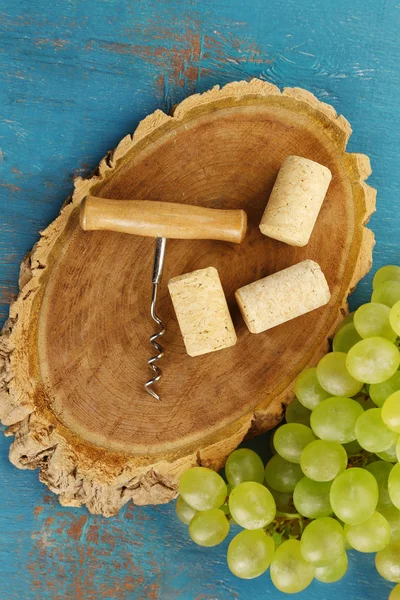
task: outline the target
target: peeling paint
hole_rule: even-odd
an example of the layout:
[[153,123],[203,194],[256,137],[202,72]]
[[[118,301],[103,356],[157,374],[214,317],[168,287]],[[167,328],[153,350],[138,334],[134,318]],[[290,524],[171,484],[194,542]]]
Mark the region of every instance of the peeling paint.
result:
[[21,189],[20,187],[10,183],[1,183],[0,185],[1,187],[9,189],[11,193],[16,193],[21,191]]
[[53,38],[38,38],[34,40],[34,44],[38,47],[40,48],[44,46],[50,46],[57,50],[59,50],[63,48],[70,43],[68,41],[64,39],[57,38],[59,39]]
[[[81,600],[102,598],[124,600],[129,598],[158,599],[162,597],[159,592],[157,566],[152,565],[155,577],[147,578],[144,571],[146,566],[138,553],[144,542],[142,534],[138,545],[131,542],[135,535],[133,527],[127,528],[123,518],[119,517],[112,522],[80,511],[60,510],[52,500],[47,508],[35,512],[35,529],[32,535],[34,547],[28,567],[32,577],[33,594],[30,600],[42,600],[41,594],[44,586],[51,591],[51,600]],[[142,522],[139,516],[138,523]]]
[[39,505],[35,507],[33,513],[35,517],[38,517],[41,513],[43,511],[44,507],[40,505]]
[[162,73],[157,80],[157,86],[159,93],[170,106],[172,99],[172,91],[175,87],[183,88],[187,85],[192,85],[196,83],[199,77],[200,62],[202,58],[202,51],[203,37],[199,30],[200,24],[195,27],[191,27],[182,35],[175,34],[169,38],[167,32],[162,28],[154,30],[153,35],[154,42],[160,39],[172,39],[173,43],[167,46],[161,45],[138,45],[116,42],[101,43],[100,46],[103,50],[120,55],[130,55],[136,60],[143,60],[152,64]]

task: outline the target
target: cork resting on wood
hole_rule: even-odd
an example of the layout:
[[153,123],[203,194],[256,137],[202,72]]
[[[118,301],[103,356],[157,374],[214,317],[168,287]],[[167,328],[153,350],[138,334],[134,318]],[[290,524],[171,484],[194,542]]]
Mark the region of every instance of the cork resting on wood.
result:
[[259,333],[302,315],[328,303],[331,296],[324,274],[317,263],[311,260],[306,260],[288,268],[252,283],[237,290],[236,298],[245,321],[251,333]]
[[187,352],[191,356],[196,356],[212,352],[235,345],[237,338],[218,273],[213,266],[176,277],[170,280],[168,286]]
[[331,171],[326,167],[314,161],[296,156],[288,156],[284,161],[280,169],[260,224],[260,230],[265,235],[293,246],[301,247],[307,245],[314,227],[332,177]]

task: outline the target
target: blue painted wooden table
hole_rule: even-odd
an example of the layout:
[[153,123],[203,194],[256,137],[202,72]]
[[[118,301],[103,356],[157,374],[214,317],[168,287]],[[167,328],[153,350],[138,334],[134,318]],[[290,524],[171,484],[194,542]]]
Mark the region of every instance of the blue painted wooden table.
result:
[[[398,97],[400,80],[398,32],[400,25],[400,3],[396,0],[285,0],[254,0],[250,3],[239,0],[71,0],[34,3],[28,0],[1,0],[0,13],[0,321],[6,320],[9,302],[16,294],[19,263],[45,226],[56,216],[62,203],[72,189],[73,176],[89,173],[101,157],[146,115],[158,107],[166,111],[189,94],[234,80],[261,77],[281,86],[302,86],[331,104],[351,121],[354,130],[349,149],[370,155],[374,172],[369,182],[378,189],[378,211],[370,223],[377,237],[373,272],[384,263],[400,263],[399,239],[400,229],[400,155],[398,148],[400,108]],[[7,460],[9,439],[0,436],[0,599],[4,600],[152,599],[173,600],[251,598],[281,599],[285,596],[272,588],[268,575],[247,583],[234,578],[225,565],[226,545],[208,551],[190,544],[184,527],[174,519],[174,505],[142,508],[126,507],[118,517],[108,520],[77,509],[66,509],[39,483],[36,472],[18,472]],[[387,598],[391,585],[380,579],[373,567],[373,556],[350,553],[350,570],[342,582],[329,586],[315,582],[298,598],[317,599],[379,600]],[[359,285],[352,299],[353,306],[367,299],[371,274]],[[268,445],[265,437],[255,441],[259,449]]]

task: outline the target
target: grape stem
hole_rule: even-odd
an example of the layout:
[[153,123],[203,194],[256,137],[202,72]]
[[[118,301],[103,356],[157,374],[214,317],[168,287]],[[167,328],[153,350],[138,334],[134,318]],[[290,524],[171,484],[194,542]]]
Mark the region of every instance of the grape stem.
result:
[[298,513],[286,513],[278,511],[273,522],[266,527],[265,531],[270,534],[274,541],[277,548],[283,541],[290,539],[300,539],[305,526],[311,521]]
[[348,464],[347,469],[357,467],[363,468],[371,462],[372,455],[369,451],[362,450],[355,454],[348,456]]
[[369,397],[369,393],[367,384],[364,384],[360,391],[352,398],[356,399],[364,396],[366,401]]

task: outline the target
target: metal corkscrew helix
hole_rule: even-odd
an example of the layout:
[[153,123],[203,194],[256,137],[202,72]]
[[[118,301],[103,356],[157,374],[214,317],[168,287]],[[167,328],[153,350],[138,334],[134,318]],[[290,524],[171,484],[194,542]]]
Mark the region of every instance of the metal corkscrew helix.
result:
[[154,377],[147,381],[144,385],[145,391],[159,401],[160,397],[152,387],[162,378],[162,371],[156,363],[164,356],[164,348],[156,340],[160,338],[165,334],[166,330],[164,323],[157,314],[156,308],[158,289],[162,276],[166,244],[166,238],[156,238],[156,242],[152,282],[151,317],[161,329],[152,335],[149,340],[151,345],[156,349],[157,354],[149,358],[147,362],[150,369],[155,373]]
[[242,210],[223,210],[176,203],[142,200],[122,200],[101,198],[87,195],[81,203],[79,219],[82,229],[86,231],[97,231],[104,230],[156,238],[156,242],[152,282],[152,295],[150,313],[153,320],[160,329],[148,339],[157,353],[146,361],[153,375],[144,385],[146,392],[156,400],[161,399],[154,387],[162,377],[162,372],[157,363],[164,357],[164,348],[159,342],[166,330],[163,322],[158,315],[156,307],[158,291],[162,275],[167,238],[193,240],[217,240],[240,244],[244,238],[247,226],[247,214]]

